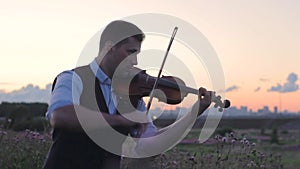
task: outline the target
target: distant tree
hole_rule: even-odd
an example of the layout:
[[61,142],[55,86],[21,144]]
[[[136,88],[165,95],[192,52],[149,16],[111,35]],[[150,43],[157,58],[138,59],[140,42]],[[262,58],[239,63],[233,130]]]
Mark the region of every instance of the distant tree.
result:
[[263,128],[261,128],[261,132],[260,133],[261,135],[265,135],[266,133],[265,134],[265,129]]
[[[39,131],[46,130],[50,127],[47,120],[45,120],[45,112],[47,111],[48,105],[45,103],[14,103],[2,102],[0,105],[0,117],[1,117],[6,120],[5,124],[5,128],[11,128],[14,130],[19,131],[27,129]],[[11,122],[8,122],[8,118],[9,120]]]
[[229,127],[221,127],[223,128],[218,128],[215,133],[219,135],[224,136],[227,134],[225,133],[229,133],[233,132],[233,129]]
[[13,110],[8,116],[8,119],[9,117],[12,121],[11,120],[11,125],[15,125],[14,124],[22,121],[26,121],[26,120],[30,119],[29,112],[28,108],[24,106],[17,106],[19,107],[15,107],[17,108]]
[[43,117],[36,117],[32,119],[28,122],[30,122],[29,127],[28,129],[38,131],[47,131],[49,129],[50,125],[48,120],[47,120]]
[[284,134],[288,134],[289,133],[288,130],[282,130],[281,133]]
[[27,114],[32,117],[39,116],[44,116],[46,111],[47,111],[48,105],[49,104],[43,103],[14,103],[2,102],[0,105],[0,117],[8,117],[12,115],[10,114],[17,110],[15,109],[23,108],[27,109]]
[[273,128],[271,135],[271,139],[270,142],[273,143],[278,144],[279,143],[278,134],[277,128]]

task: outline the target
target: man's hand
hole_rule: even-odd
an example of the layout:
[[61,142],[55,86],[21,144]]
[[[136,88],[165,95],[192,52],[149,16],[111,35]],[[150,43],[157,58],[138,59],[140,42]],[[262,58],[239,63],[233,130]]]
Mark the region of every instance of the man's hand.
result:
[[137,123],[135,127],[132,129],[132,133],[134,137],[139,138],[140,138],[142,134],[146,131],[148,127],[148,123]]
[[148,127],[148,123],[150,122],[146,115],[140,112],[130,112],[130,113],[119,115],[120,123],[121,126],[128,127],[131,132],[133,135],[133,136],[138,138],[145,132]]
[[192,108],[192,112],[195,113],[197,112],[197,116],[199,116],[210,106],[211,102],[211,94],[212,94],[211,92],[206,90],[206,89],[202,87],[200,88],[199,89],[199,93],[197,102],[194,104]]

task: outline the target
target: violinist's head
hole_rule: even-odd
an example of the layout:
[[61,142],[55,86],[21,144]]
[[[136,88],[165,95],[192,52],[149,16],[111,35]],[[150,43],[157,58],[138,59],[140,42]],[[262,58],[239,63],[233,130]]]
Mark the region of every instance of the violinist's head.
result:
[[118,20],[112,22],[106,26],[102,33],[100,41],[99,51],[98,58],[100,66],[106,74],[111,78],[117,67],[121,68],[125,71],[131,68],[137,64],[137,55],[140,51],[142,42],[145,36],[143,32],[135,25],[131,23],[122,20]]

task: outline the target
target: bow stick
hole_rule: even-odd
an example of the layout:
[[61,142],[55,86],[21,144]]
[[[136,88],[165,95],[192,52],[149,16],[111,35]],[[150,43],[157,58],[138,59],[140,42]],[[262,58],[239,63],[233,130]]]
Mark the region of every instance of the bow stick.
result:
[[150,96],[148,103],[147,104],[147,110],[146,115],[148,115],[150,107],[151,107],[151,105],[153,98],[153,92],[156,87],[157,87],[157,83],[160,78],[164,65],[170,49],[173,41],[178,29],[178,27],[175,27],[173,31],[173,33],[170,40],[169,44],[164,57],[163,61],[158,74],[152,89],[152,93],[151,91]]

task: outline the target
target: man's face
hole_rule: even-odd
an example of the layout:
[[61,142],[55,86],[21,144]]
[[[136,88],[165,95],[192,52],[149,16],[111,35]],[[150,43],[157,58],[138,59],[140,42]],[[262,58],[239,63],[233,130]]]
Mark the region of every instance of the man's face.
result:
[[141,46],[141,42],[137,41],[136,39],[131,37],[131,38],[128,39],[126,43],[122,44],[119,46],[117,46],[112,49],[111,62],[111,68],[113,69],[113,73],[118,67],[119,70],[119,68],[125,71],[127,71],[133,67],[135,65],[137,65],[137,55],[140,51]]

